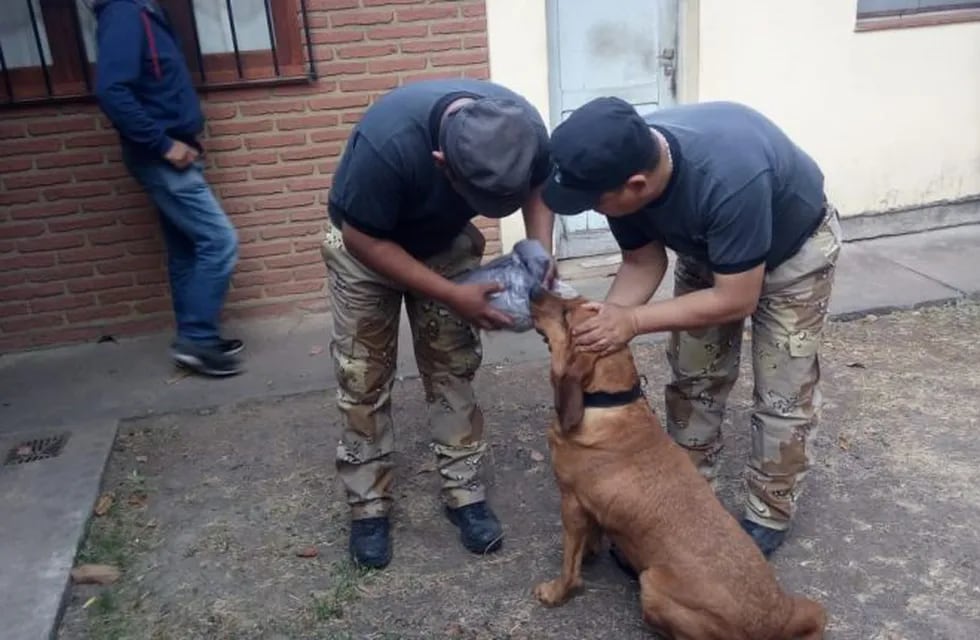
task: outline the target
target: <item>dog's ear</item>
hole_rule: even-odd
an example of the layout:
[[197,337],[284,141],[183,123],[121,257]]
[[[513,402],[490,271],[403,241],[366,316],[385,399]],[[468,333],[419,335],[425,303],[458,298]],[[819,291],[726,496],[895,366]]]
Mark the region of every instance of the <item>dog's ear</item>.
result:
[[584,387],[591,375],[597,357],[587,353],[577,353],[570,347],[569,352],[569,360],[555,385],[555,404],[560,428],[564,432],[568,432],[581,423],[584,415]]

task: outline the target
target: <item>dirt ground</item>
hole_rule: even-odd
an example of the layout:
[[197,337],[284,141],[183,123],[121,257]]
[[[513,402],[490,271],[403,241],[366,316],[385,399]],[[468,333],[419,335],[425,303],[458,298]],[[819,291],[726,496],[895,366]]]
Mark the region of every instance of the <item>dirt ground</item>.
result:
[[[332,469],[339,424],[330,391],[133,421],[123,425],[105,478],[105,491],[115,499],[107,514],[94,520],[80,560],[120,565],[124,577],[112,587],[75,586],[71,593],[60,638],[244,639],[430,639],[635,639],[652,637],[640,621],[636,583],[619,573],[606,555],[585,569],[586,589],[561,609],[543,609],[530,596],[533,585],[556,574],[560,560],[558,503],[543,433],[551,412],[545,362],[484,369],[477,380],[492,446],[488,469],[491,498],[507,529],[504,551],[483,559],[464,552],[441,514],[431,454],[425,442],[425,410],[418,381],[398,382],[394,398],[400,453],[393,564],[382,573],[364,574],[351,569],[346,556],[347,519]],[[980,402],[980,305],[964,305],[831,325],[823,359],[825,405],[817,456],[792,540],[772,559],[785,586],[825,602],[831,617],[829,637],[838,640],[974,640],[980,637]],[[734,511],[741,502],[740,471],[747,449],[748,372],[746,368],[732,399],[720,499]],[[635,349],[653,404],[660,410],[667,369],[662,349]],[[298,557],[298,550],[315,545],[317,557]]]

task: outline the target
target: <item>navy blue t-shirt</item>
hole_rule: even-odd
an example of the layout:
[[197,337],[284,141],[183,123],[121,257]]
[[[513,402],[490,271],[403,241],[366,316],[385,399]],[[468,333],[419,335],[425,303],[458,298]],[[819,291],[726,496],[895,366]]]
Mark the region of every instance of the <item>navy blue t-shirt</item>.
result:
[[386,94],[369,108],[352,133],[334,178],[328,205],[331,220],[337,226],[348,224],[368,235],[394,241],[415,257],[424,259],[448,248],[470,219],[479,214],[453,188],[442,170],[435,166],[432,152],[438,149],[438,133],[442,115],[452,102],[462,97],[505,98],[519,102],[535,115],[539,125],[540,151],[533,167],[531,186],[536,187],[548,177],[550,161],[547,130],[536,110],[520,96],[506,88],[491,82],[467,79],[448,79],[411,83]]
[[744,105],[717,102],[673,107],[644,116],[645,121],[667,138],[675,168],[665,192],[656,200],[634,214],[609,220],[611,229],[621,249],[634,250],[656,240],[680,254],[707,263],[715,273],[741,273],[764,263],[770,271],[795,254],[822,221],[825,201],[823,175],[816,163],[767,118]]

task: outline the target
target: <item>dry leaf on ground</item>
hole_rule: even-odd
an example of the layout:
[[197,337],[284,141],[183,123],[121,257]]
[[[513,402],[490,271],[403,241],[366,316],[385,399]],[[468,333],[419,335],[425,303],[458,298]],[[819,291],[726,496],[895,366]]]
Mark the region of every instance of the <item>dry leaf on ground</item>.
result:
[[134,507],[138,508],[142,508],[146,506],[148,497],[146,494],[140,493],[135,493],[130,495],[127,499],[127,504]]
[[114,502],[115,496],[111,493],[107,493],[100,496],[94,508],[94,514],[99,517],[105,516],[111,508]]
[[318,550],[316,546],[311,545],[298,549],[296,552],[296,556],[302,558],[313,558],[318,556]]
[[115,567],[108,565],[87,564],[78,566],[71,570],[71,579],[77,584],[93,584],[108,585],[117,581],[120,576],[120,571]]

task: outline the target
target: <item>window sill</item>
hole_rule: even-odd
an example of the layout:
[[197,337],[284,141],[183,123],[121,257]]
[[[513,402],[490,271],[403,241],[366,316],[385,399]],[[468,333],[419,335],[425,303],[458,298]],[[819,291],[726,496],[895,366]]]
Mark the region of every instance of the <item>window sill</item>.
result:
[[260,79],[236,79],[223,82],[219,81],[209,81],[204,84],[196,84],[197,91],[203,94],[211,92],[226,90],[297,85],[304,84],[314,84],[318,77],[311,73],[306,75],[293,75],[280,77]]
[[[230,90],[268,87],[291,86],[306,84],[313,85],[317,79],[315,74],[311,74],[260,79],[238,79],[221,82],[195,83],[195,89],[201,94]],[[95,97],[90,93],[84,92],[84,88],[66,91],[63,93],[49,96],[43,94],[43,88],[39,88],[28,95],[9,101],[5,95],[0,95],[0,110],[78,103],[91,103],[95,101]]]
[[855,32],[863,32],[936,26],[980,21],[980,9],[963,9],[946,11],[888,16],[858,18],[855,28]]

